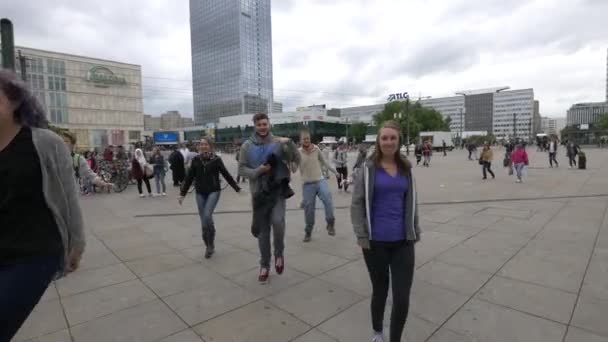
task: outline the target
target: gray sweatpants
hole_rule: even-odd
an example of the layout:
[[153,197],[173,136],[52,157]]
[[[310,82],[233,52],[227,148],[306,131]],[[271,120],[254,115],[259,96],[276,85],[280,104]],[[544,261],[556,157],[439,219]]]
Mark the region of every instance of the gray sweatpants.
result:
[[286,199],[281,197],[272,209],[271,217],[271,226],[265,227],[262,226],[258,237],[258,243],[261,257],[260,262],[261,267],[270,269],[271,253],[271,244],[270,237],[271,227],[272,226],[274,245],[274,256],[277,257],[283,256],[284,248],[285,227]]

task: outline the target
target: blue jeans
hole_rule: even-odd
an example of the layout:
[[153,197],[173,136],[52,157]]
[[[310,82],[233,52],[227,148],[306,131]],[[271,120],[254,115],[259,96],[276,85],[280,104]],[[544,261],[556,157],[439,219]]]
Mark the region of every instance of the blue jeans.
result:
[[49,285],[55,275],[59,269],[62,256],[46,256],[33,258],[28,260],[5,265],[0,265],[0,323],[0,341],[10,341],[14,336],[37,304]]
[[214,242],[215,234],[215,228],[213,218],[212,216],[220,197],[220,192],[214,192],[210,193],[196,193],[196,199],[197,205],[202,227],[202,237],[204,242],[206,246],[213,246]]
[[155,175],[154,173],[155,178],[156,188],[158,194],[162,193],[161,192],[161,183],[162,185],[162,192],[164,193],[166,192],[165,175],[165,171],[163,170],[155,170]]
[[522,173],[525,166],[525,163],[518,163],[514,164],[514,167],[516,174],[517,179],[521,180],[522,178]]
[[334,211],[331,193],[327,181],[324,179],[317,182],[303,183],[303,199],[305,215],[305,229],[306,233],[311,233],[315,223],[316,196],[318,196],[323,203],[325,210],[325,219],[328,224],[333,224],[335,220],[334,215]]

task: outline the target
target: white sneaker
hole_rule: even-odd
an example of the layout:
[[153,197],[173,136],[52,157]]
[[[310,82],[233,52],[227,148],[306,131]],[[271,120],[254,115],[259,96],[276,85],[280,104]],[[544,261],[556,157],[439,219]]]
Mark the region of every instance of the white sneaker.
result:
[[140,198],[144,198],[146,196],[144,194],[140,194],[139,196]]
[[162,195],[162,196],[166,197],[167,195],[167,194],[163,192]]
[[516,179],[516,183],[521,183],[522,181],[520,179]]
[[374,333],[374,336],[371,342],[384,342],[384,337],[382,333]]
[[153,194],[151,193],[148,194],[149,197],[153,197]]

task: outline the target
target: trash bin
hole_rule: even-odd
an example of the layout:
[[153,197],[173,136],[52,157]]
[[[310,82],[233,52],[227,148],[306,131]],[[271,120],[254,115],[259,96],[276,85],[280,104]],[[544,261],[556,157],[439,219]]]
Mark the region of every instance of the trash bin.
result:
[[586,156],[584,152],[579,152],[578,155],[578,168],[581,169],[586,169]]

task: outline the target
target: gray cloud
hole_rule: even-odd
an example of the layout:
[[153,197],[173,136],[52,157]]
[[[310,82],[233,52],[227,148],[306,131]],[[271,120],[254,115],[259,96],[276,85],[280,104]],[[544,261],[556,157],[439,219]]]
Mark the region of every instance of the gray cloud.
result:
[[[490,0],[484,1],[452,0],[413,0],[406,3],[399,0],[297,0],[274,0],[273,5],[273,39],[275,98],[288,108],[325,102],[331,107],[381,101],[387,93],[399,89],[428,92],[434,96],[450,94],[456,89],[507,84],[534,88],[546,113],[565,113],[567,102],[603,100],[608,29],[604,18],[608,10],[608,0]],[[188,1],[107,0],[102,6],[92,0],[61,0],[51,1],[22,0],[0,2],[0,13],[13,20],[16,30],[15,38],[18,45],[140,64],[143,71],[145,112],[155,114],[174,109],[192,114],[192,97]],[[556,74],[568,75],[566,79],[555,82]],[[522,67],[535,72],[521,72]]]

